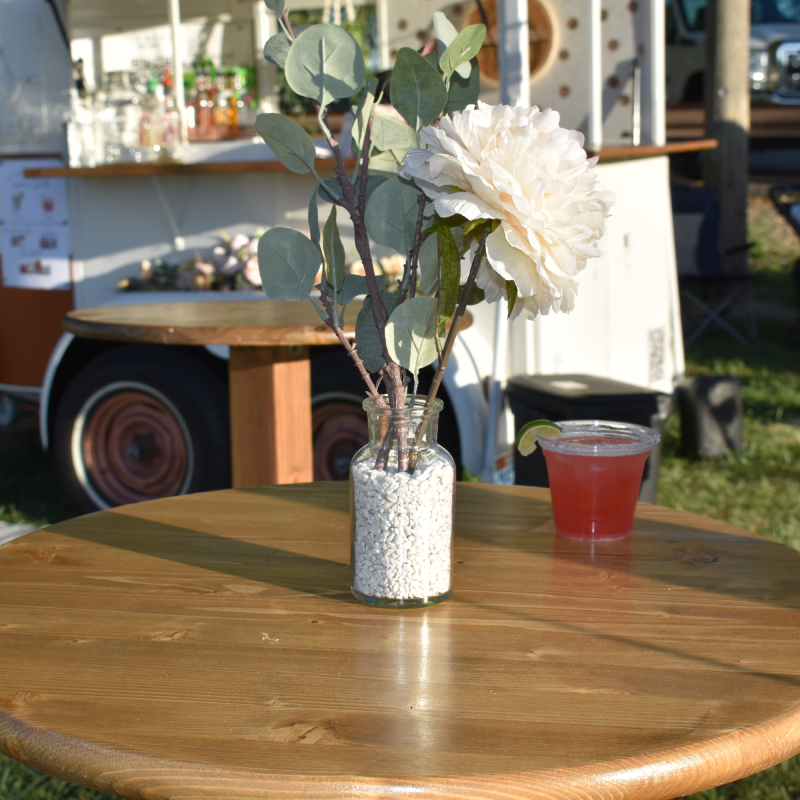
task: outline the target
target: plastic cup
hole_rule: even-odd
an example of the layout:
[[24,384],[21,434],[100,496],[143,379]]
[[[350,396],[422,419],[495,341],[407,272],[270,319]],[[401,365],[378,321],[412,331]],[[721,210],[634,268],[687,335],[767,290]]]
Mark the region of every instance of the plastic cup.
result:
[[630,534],[645,464],[651,449],[661,438],[652,428],[626,423],[584,420],[560,422],[562,438],[540,441],[546,461],[557,533],[568,538],[592,541],[620,539]]

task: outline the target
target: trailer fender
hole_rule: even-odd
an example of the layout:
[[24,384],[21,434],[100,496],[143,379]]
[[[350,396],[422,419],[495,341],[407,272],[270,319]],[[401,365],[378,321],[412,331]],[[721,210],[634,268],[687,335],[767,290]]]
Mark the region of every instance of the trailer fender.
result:
[[75,338],[72,333],[63,333],[52,352],[46,368],[40,396],[39,415],[40,439],[43,450],[47,451],[49,447],[49,410],[52,388],[59,368],[68,349]]
[[488,417],[488,404],[484,393],[482,380],[471,352],[462,334],[456,338],[443,378],[443,382],[455,414],[458,428],[461,451],[461,462],[464,469],[473,474],[479,475],[482,469],[484,432]]

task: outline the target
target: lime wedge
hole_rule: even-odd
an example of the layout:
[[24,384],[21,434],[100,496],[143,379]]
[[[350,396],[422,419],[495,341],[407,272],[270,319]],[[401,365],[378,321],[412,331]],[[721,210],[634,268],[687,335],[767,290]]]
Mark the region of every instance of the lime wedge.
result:
[[518,450],[523,456],[527,456],[531,454],[535,451],[537,444],[537,440],[546,439],[550,440],[560,438],[562,433],[561,427],[552,421],[546,420],[536,420],[527,423],[522,427],[517,435],[515,443]]

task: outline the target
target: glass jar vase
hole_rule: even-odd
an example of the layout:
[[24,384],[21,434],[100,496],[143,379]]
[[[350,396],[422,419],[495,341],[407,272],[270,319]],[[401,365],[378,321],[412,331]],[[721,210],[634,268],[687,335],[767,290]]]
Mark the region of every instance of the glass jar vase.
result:
[[447,599],[452,594],[452,583],[455,464],[449,453],[436,442],[439,415],[444,404],[438,398],[426,414],[422,396],[400,409],[379,406],[369,397],[362,404],[368,416],[370,442],[353,457],[350,470],[351,490],[351,591],[356,598],[370,605],[393,608],[413,608],[431,605]]

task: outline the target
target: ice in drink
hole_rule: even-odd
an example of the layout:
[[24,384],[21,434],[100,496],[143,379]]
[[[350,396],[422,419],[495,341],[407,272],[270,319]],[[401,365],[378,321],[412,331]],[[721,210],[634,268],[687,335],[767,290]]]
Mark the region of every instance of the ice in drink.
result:
[[592,421],[561,422],[562,438],[540,442],[546,459],[557,532],[566,537],[585,540],[608,540],[622,538],[630,533],[646,460],[652,447],[660,438],[658,433],[650,428],[623,423]]

